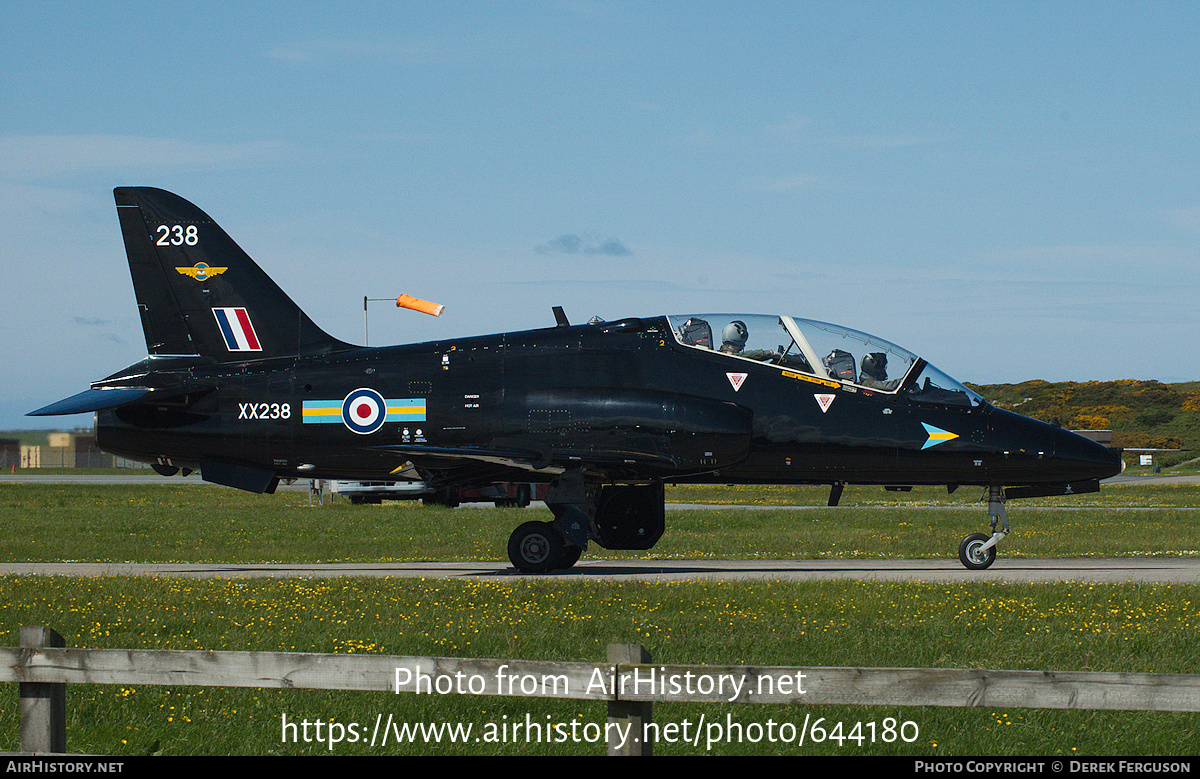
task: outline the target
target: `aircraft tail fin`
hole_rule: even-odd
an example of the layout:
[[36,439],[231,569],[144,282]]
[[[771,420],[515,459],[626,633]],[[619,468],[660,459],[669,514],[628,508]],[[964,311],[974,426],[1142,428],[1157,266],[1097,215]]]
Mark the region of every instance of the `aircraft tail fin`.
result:
[[194,355],[210,357],[220,362],[239,362],[249,359],[297,355],[315,355],[354,347],[324,333],[252,259],[202,210],[180,197],[160,189],[137,187],[115,188],[114,194],[149,355]]

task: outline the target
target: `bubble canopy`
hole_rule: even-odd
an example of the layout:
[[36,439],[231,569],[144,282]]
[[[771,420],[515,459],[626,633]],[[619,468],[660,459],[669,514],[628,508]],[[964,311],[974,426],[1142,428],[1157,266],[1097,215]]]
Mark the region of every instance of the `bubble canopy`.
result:
[[918,402],[975,407],[983,403],[983,398],[908,350],[875,336],[839,325],[788,316],[752,314],[694,314],[668,316],[674,335],[681,345],[697,349],[707,349],[734,359],[749,360],[807,374],[817,378],[890,394],[902,394]]

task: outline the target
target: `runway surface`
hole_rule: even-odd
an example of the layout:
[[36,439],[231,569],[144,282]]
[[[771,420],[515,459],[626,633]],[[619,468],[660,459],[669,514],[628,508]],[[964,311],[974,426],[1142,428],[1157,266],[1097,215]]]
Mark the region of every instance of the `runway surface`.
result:
[[333,577],[420,578],[506,581],[524,579],[571,581],[636,581],[665,582],[691,580],[746,581],[791,581],[850,580],[906,582],[1063,582],[1200,584],[1200,560],[1193,558],[1049,559],[1000,559],[988,571],[968,571],[953,559],[927,560],[582,560],[569,570],[534,576],[521,574],[504,562],[444,563],[249,564],[19,563],[0,563],[0,574],[83,576],[155,576],[188,578]]

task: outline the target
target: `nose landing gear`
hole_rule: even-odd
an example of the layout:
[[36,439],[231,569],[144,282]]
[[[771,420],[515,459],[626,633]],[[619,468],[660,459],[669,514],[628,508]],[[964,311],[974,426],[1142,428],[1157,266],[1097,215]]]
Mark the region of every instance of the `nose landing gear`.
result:
[[[1001,486],[990,486],[988,493],[988,511],[992,533],[990,537],[982,533],[970,534],[963,539],[959,547],[959,560],[968,570],[982,570],[991,566],[996,557],[996,545],[1010,532],[1010,528],[1004,504],[1005,497]],[[1001,525],[1001,530],[997,531],[998,521]]]

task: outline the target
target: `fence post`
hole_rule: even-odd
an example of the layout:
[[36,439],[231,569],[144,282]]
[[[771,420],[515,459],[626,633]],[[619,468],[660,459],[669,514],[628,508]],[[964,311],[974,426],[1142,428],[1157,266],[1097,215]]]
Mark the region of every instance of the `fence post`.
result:
[[[20,750],[26,753],[66,753],[66,684],[21,682],[19,686]],[[20,648],[27,650],[35,650],[47,647],[65,647],[65,640],[51,628],[42,626],[20,626]]]
[[[643,737],[649,732],[645,726],[652,722],[652,703],[646,702],[611,700],[608,704],[608,756],[652,756],[653,742]],[[652,660],[647,650],[640,644],[608,644],[607,659],[610,664],[649,664]],[[623,744],[620,734],[626,734]],[[619,679],[614,679],[614,684],[619,684]]]

